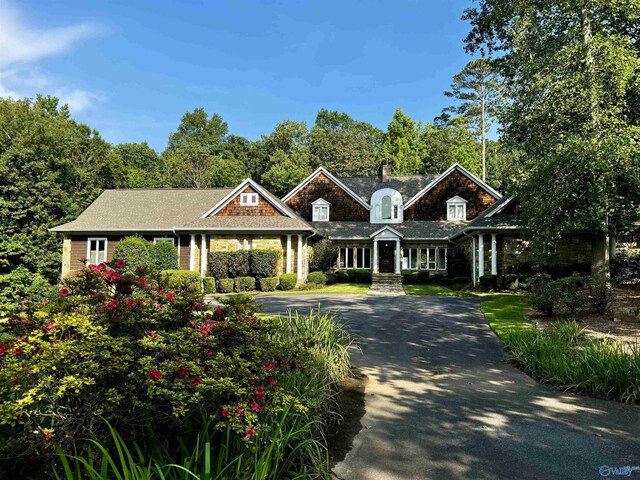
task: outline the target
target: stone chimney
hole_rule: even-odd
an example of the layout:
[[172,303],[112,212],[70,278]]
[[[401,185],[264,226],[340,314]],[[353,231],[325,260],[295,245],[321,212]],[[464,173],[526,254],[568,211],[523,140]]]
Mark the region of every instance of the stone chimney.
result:
[[389,182],[390,180],[392,169],[391,165],[387,164],[386,164],[382,166],[382,181],[385,182]]

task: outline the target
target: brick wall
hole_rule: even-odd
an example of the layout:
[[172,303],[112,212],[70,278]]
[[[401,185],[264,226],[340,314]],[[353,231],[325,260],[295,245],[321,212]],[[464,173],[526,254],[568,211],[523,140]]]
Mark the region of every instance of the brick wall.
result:
[[[223,208],[214,215],[223,216],[283,216],[281,212],[277,210],[274,206],[258,194],[258,206],[244,206],[240,204],[241,200],[241,194],[239,194],[234,198]],[[247,187],[240,193],[257,193],[253,188]]]
[[496,201],[492,196],[461,172],[454,170],[444,179],[420,198],[404,212],[404,220],[447,220],[446,201],[456,196],[460,196],[467,201],[466,207],[467,219],[470,220],[476,217]]
[[320,174],[315,178],[301,190],[294,195],[287,203],[291,208],[308,221],[312,221],[312,202],[322,198],[330,203],[330,221],[369,221],[369,210],[364,207],[350,195],[323,174]]

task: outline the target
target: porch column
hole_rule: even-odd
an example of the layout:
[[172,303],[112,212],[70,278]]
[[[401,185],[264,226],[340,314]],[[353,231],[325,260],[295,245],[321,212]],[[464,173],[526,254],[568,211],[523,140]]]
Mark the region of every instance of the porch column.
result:
[[473,285],[476,286],[477,280],[477,272],[476,251],[476,237],[472,235],[472,263]]
[[300,234],[298,234],[297,257],[297,268],[296,266],[297,273],[297,277],[298,281],[302,281],[304,277],[303,274],[303,257],[302,253],[303,247],[303,236]]
[[286,268],[285,272],[286,274],[290,274],[291,273],[292,253],[291,239],[292,235],[288,233],[287,238],[287,242],[286,263]]
[[206,243],[207,235],[202,233],[201,237],[201,241],[200,264],[200,272],[202,277],[206,276],[207,262],[207,248]]
[[377,239],[373,239],[373,273],[379,273],[378,256],[378,243]]
[[195,250],[196,246],[195,239],[195,234],[191,234],[190,237],[189,261],[189,270],[194,272],[195,268]]
[[478,276],[483,278],[484,274],[484,234],[480,233],[478,235],[478,255],[479,259],[478,264]]
[[396,241],[396,246],[395,271],[396,275],[401,273],[401,248],[400,241],[398,238]]
[[491,235],[491,273],[492,275],[496,275],[498,274],[497,267],[497,236],[494,232]]

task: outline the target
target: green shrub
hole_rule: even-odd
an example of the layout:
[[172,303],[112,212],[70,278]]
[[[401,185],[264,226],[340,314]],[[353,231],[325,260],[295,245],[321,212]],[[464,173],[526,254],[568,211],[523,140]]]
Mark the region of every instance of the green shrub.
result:
[[332,284],[336,283],[336,275],[334,272],[330,272],[326,274],[327,276],[327,284]]
[[298,286],[298,290],[305,291],[321,289],[325,287],[325,284],[310,283],[306,283]]
[[472,282],[470,277],[459,276],[461,277],[453,277],[452,281],[454,285],[468,285]]
[[245,292],[254,291],[256,288],[256,279],[252,277],[244,276],[240,277],[236,277],[234,280],[234,288],[236,292]]
[[533,276],[527,285],[528,301],[531,307],[536,310],[547,315],[552,315],[554,310],[554,300],[550,294],[550,288],[551,276],[545,273],[540,273]]
[[211,277],[204,277],[203,280],[203,289],[205,294],[211,294],[216,292],[216,282],[215,278]]
[[[134,273],[137,268],[149,269],[153,267],[150,251],[151,243],[139,236],[130,236],[122,239],[117,245],[114,250],[113,257],[114,260],[123,260],[126,265],[118,270],[124,273]],[[173,268],[178,266],[174,264]]]
[[331,240],[325,239],[314,244],[312,254],[309,260],[309,268],[313,271],[325,271],[331,269],[336,262],[338,254],[338,249],[334,243]]
[[317,284],[324,285],[327,283],[327,277],[323,272],[315,271],[317,272],[312,272],[308,274],[307,279],[307,283]]
[[229,272],[230,252],[218,251],[211,251],[208,256],[208,270],[209,274],[213,276],[217,280],[229,278]]
[[614,283],[624,285],[636,284],[640,282],[640,253],[636,250],[631,250],[629,251],[621,252],[616,257],[611,260],[611,276]]
[[480,277],[478,281],[478,286],[481,291],[488,291],[497,289],[497,276],[493,275],[485,275]]
[[171,242],[165,241],[159,241],[150,245],[150,258],[153,268],[158,271],[165,270],[169,270],[178,268],[178,249]]
[[402,272],[402,279],[403,283],[408,284],[418,284],[418,271],[406,271],[406,270]]
[[250,250],[238,250],[240,251],[230,252],[229,255],[229,278],[246,277],[250,275]]
[[547,274],[538,274],[531,278],[527,286],[529,304],[535,309],[547,315],[565,318],[576,318],[590,312],[602,312],[606,307],[610,298],[610,291],[604,280],[594,276],[585,276],[577,274],[554,280]]
[[277,288],[278,284],[278,278],[276,277],[264,277],[259,279],[259,282],[260,290],[264,292],[269,292],[273,291]]
[[201,291],[202,283],[202,279],[199,272],[186,270],[165,270],[160,272],[160,276],[164,281],[168,288],[178,290],[186,290],[194,293],[198,293]]
[[335,270],[337,271],[333,272],[335,276],[335,283],[345,283],[349,282],[349,274],[347,270]]
[[278,262],[281,256],[281,251],[270,249],[256,249],[254,250],[250,250],[250,271],[251,275],[258,279],[266,277],[273,277],[277,275],[278,271]]
[[218,287],[218,291],[221,293],[229,293],[233,292],[234,288],[234,279],[228,278],[222,278],[224,279],[220,279],[217,281]]
[[355,269],[357,270],[353,270],[353,281],[357,282],[358,283],[371,283],[372,279],[372,275],[371,270],[365,269]]
[[417,274],[417,280],[419,284],[425,284],[429,283],[430,280],[433,276],[433,283],[437,283],[438,278],[442,278],[444,276],[441,274],[437,274],[431,275],[431,273],[427,270],[420,270]]
[[297,274],[284,274],[279,277],[279,285],[280,289],[286,291],[294,289],[297,283]]
[[57,291],[46,279],[38,274],[34,274],[24,267],[19,267],[6,274],[0,274],[0,306],[17,305],[27,298],[32,301],[38,302],[50,299]]
[[457,247],[448,248],[447,253],[447,273],[452,277],[471,277],[471,266],[472,262],[468,259],[464,249]]

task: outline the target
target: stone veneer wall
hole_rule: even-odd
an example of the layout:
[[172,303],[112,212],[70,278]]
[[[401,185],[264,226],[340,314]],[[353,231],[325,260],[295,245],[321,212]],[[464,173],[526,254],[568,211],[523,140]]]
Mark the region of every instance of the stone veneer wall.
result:
[[[208,245],[208,251],[238,251],[238,240],[252,240],[252,245],[254,249],[271,249],[280,251],[281,255],[278,264],[278,273],[281,274],[285,271],[286,251],[286,236],[278,235],[210,235]],[[297,235],[292,235],[292,252],[293,256],[292,267],[294,273],[296,270]]]

